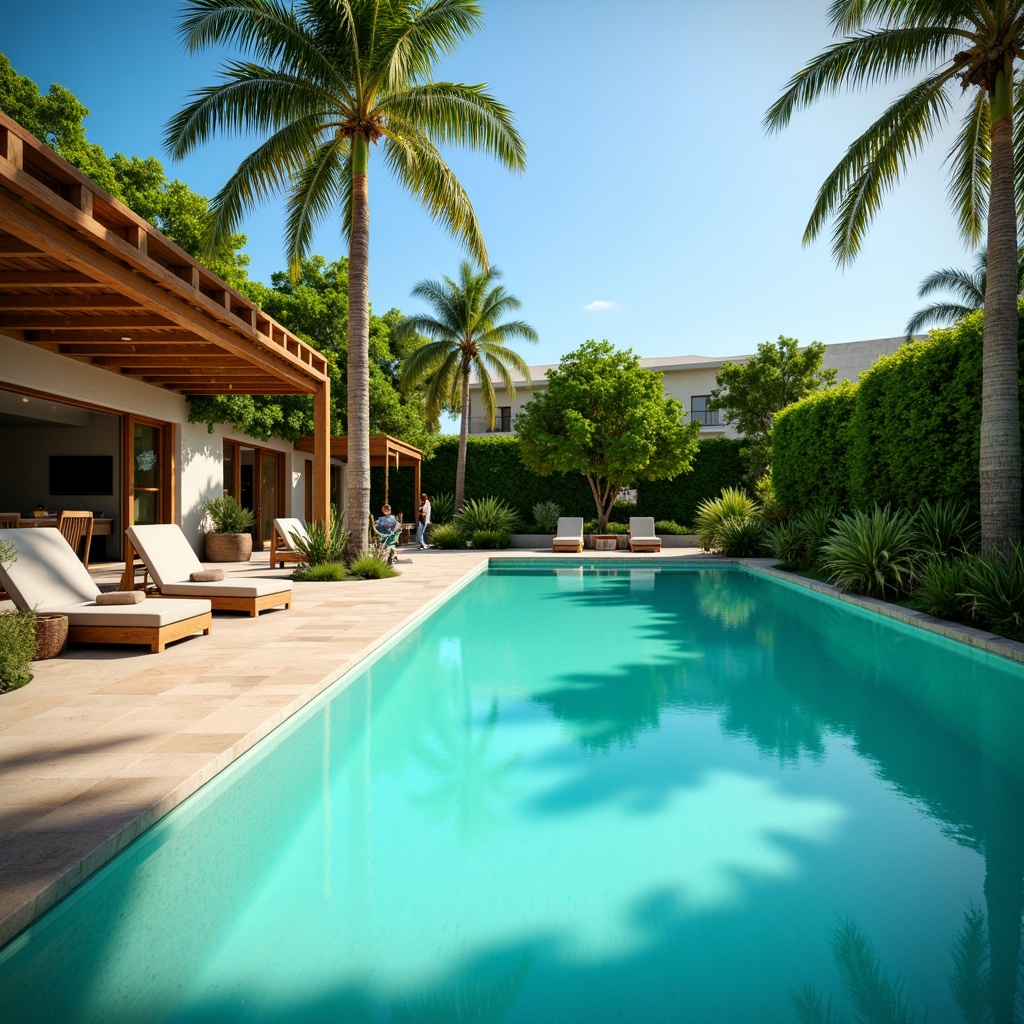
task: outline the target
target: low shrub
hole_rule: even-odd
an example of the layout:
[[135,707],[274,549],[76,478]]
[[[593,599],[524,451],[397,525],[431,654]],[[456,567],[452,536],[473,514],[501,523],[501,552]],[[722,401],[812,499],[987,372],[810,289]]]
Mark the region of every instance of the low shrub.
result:
[[535,504],[532,511],[539,533],[555,533],[558,519],[561,511],[560,506],[552,501],[543,501]]
[[454,513],[454,495],[450,492],[443,492],[434,496],[431,500],[431,521],[435,524],[444,524],[451,521]]
[[637,503],[631,501],[617,500],[613,503],[611,515],[617,515],[621,518],[628,518],[637,515]]
[[491,530],[477,530],[472,534],[471,541],[473,547],[480,549],[497,549],[512,546],[511,534],[503,531]]
[[763,521],[769,525],[776,524],[788,518],[789,511],[786,505],[778,497],[774,488],[772,475],[770,471],[757,480],[754,486],[755,497],[760,506],[760,514]]
[[705,500],[698,505],[695,521],[696,528],[701,540],[701,547],[705,550],[718,550],[722,547],[721,532],[725,520],[732,518],[743,520],[754,518],[759,514],[759,506],[742,488],[723,488],[719,498]]
[[521,521],[517,511],[500,499],[489,496],[466,501],[460,511],[455,515],[454,520],[468,536],[480,530],[513,533]]
[[931,502],[924,500],[918,509],[915,526],[918,548],[927,558],[949,558],[977,551],[980,538],[979,523],[967,504],[951,500]]
[[598,519],[592,519],[584,522],[584,534],[591,534],[601,533],[612,534],[624,534],[628,533],[628,524],[612,522],[607,523],[603,529],[599,528]]
[[204,510],[210,519],[215,533],[239,534],[248,532],[255,524],[254,512],[239,505],[236,499],[228,494],[207,500],[204,505]]
[[660,520],[655,523],[655,531],[657,534],[672,535],[683,535],[690,532],[687,528],[679,524],[672,520]]
[[377,551],[364,550],[348,565],[348,573],[350,578],[365,579],[386,579],[398,576],[399,572],[387,563],[386,559],[381,557]]
[[978,619],[994,631],[1014,639],[1024,640],[1024,543],[1017,543],[1008,556],[996,551],[986,557],[977,555],[967,558],[964,570],[964,595]]
[[445,523],[436,525],[431,528],[429,539],[431,544],[442,549],[464,548],[466,544],[466,535],[460,526],[455,523]]
[[718,535],[721,554],[730,557],[757,557],[765,553],[766,529],[764,522],[757,517],[743,518],[731,516],[725,518],[720,525]]
[[837,517],[838,511],[833,505],[825,504],[808,510],[797,519],[801,533],[803,545],[803,554],[800,561],[802,565],[813,568],[820,565],[825,542],[831,532]]
[[297,535],[292,538],[293,547],[302,554],[310,567],[340,562],[345,544],[348,538],[348,532],[340,528],[344,513],[340,516],[332,505],[329,527],[321,522],[315,522],[308,525],[306,538]]
[[909,589],[913,581],[917,552],[913,516],[901,510],[894,512],[887,507],[876,507],[870,512],[859,510],[839,518],[824,544],[822,564],[832,583],[847,591],[881,598],[898,597]]
[[915,597],[915,605],[928,614],[952,621],[969,621],[971,616],[970,599],[965,596],[965,563],[962,559],[937,557],[929,561],[920,572]]
[[303,582],[319,582],[340,581],[346,579],[346,570],[344,565],[340,562],[324,562],[313,565],[309,564],[301,564],[294,570],[292,578],[296,581]]
[[30,611],[8,611],[0,614],[0,694],[25,686],[32,678],[31,665],[36,653],[35,615]]
[[767,549],[773,557],[778,559],[783,565],[797,567],[804,561],[806,551],[803,526],[799,519],[791,519],[779,523],[766,529],[765,534],[765,542]]

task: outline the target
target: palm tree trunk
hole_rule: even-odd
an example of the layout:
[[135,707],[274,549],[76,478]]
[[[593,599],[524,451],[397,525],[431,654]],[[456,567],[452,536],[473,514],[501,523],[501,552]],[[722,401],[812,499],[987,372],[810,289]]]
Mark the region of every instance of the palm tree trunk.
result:
[[465,365],[462,373],[460,430],[455,489],[454,506],[456,512],[460,511],[464,502],[465,480],[469,409],[469,366]]
[[1007,552],[1020,538],[1021,444],[1018,404],[1017,224],[1014,190],[1012,80],[1001,73],[992,102],[991,153],[991,177],[988,224],[988,254],[983,345],[982,411],[979,458],[982,553],[988,555],[993,549]]
[[347,479],[347,525],[349,534],[345,554],[352,558],[367,546],[367,523],[370,515],[369,416],[369,382],[368,355],[369,333],[369,300],[368,277],[369,248],[368,151],[367,140],[356,137],[353,141],[353,157],[352,217],[349,254],[348,285],[347,436],[348,446]]

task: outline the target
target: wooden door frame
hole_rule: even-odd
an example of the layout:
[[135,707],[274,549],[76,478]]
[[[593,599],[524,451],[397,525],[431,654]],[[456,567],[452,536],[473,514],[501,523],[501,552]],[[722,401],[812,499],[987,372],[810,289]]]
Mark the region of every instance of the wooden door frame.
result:
[[134,428],[136,424],[153,427],[159,429],[159,442],[158,459],[160,484],[157,514],[159,523],[175,523],[176,500],[176,470],[174,424],[164,421],[129,413],[121,413],[121,478],[122,494],[121,511],[123,528],[134,524],[133,513],[134,482]]

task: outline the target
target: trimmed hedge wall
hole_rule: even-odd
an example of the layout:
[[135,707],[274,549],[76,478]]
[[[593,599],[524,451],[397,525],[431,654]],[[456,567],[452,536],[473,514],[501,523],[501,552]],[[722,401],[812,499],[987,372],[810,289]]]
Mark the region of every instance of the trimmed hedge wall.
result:
[[[958,499],[978,510],[983,313],[971,314],[953,328],[932,331],[929,340],[905,345],[892,355],[880,359],[848,393],[831,397],[837,389],[798,402],[779,415],[773,433],[773,479],[778,497],[796,511],[826,502],[862,508],[887,504],[914,508],[924,500]],[[1021,365],[1024,372],[1024,343],[1019,342]],[[1022,393],[1021,422],[1024,433],[1024,397]]]
[[[466,498],[498,497],[518,510],[525,523],[533,524],[532,507],[540,501],[554,501],[567,516],[574,514],[592,518],[596,513],[589,486],[581,474],[561,474],[544,477],[528,472],[519,458],[519,440],[516,436],[472,437],[468,438],[466,474]],[[638,515],[674,520],[682,524],[691,524],[697,504],[706,498],[718,496],[723,486],[740,486],[743,469],[738,440],[716,439],[701,442],[692,472],[682,474],[673,480],[645,481],[638,483]],[[443,437],[438,440],[432,457],[423,463],[422,480],[425,493],[454,492],[458,449],[458,437]],[[395,494],[393,472],[391,473],[391,494]]]

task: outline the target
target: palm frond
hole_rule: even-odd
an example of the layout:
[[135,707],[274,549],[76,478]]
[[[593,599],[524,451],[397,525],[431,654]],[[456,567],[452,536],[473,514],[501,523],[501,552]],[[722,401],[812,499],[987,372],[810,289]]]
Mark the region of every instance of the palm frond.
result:
[[986,225],[990,171],[989,99],[984,90],[977,90],[969,111],[963,120],[960,130],[948,156],[951,170],[948,194],[959,221],[961,234],[975,246],[981,241]]
[[908,322],[905,331],[908,340],[927,326],[950,326],[981,306],[967,306],[950,302],[938,302],[919,310]]
[[973,275],[961,269],[945,268],[928,275],[922,282],[918,290],[918,297],[922,298],[939,290],[951,291],[962,299],[963,303],[970,305],[971,309],[980,308],[984,303],[985,279],[984,263]]
[[332,137],[321,144],[292,178],[292,185],[286,207],[285,233],[286,249],[290,272],[294,280],[298,278],[301,256],[310,250],[315,227],[330,213],[343,204],[347,195],[344,184],[351,181],[350,163],[351,145],[349,139]]

